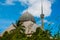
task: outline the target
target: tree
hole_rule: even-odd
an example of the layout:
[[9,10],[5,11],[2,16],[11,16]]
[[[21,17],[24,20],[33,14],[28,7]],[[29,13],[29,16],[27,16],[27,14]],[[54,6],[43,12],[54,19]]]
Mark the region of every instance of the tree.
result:
[[20,40],[22,39],[22,40],[26,37],[25,32],[25,28],[24,30],[25,27],[21,25],[23,24],[19,22],[21,21],[17,21],[15,26],[13,23],[13,26],[17,29],[11,30],[11,34],[13,34],[12,38],[10,39],[13,40],[18,40],[16,39]]
[[32,34],[32,36],[33,40],[50,40],[48,33],[40,28],[39,26],[36,30],[36,32]]
[[16,24],[14,24],[12,25],[16,28],[12,30],[8,33],[9,32],[5,32],[2,38],[2,40],[50,40],[50,36],[48,31],[46,29],[46,31],[41,29],[39,26],[36,30],[36,32],[32,33],[32,36],[31,37],[27,37],[27,35],[25,33],[25,28],[26,27],[22,26],[22,22],[18,21],[17,20]]
[[5,31],[3,35],[1,40],[8,40],[9,38],[9,36],[7,35],[9,35],[7,31]]

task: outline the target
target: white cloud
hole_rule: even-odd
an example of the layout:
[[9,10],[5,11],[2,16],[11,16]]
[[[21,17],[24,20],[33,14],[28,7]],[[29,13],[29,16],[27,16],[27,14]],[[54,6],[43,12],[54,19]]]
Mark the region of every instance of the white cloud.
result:
[[[5,3],[1,3],[0,1],[0,4],[5,5],[15,5],[14,1],[15,2],[19,2],[24,6],[25,5],[29,5],[27,9],[23,11],[23,14],[26,10],[27,11],[32,14],[32,15],[36,17],[40,17],[41,11],[41,0],[6,0]],[[54,1],[55,0],[43,0],[43,12],[45,16],[45,17],[50,15],[52,11],[51,7]]]
[[8,5],[14,5],[13,0],[7,0],[4,2]]
[[53,24],[55,23],[47,20],[44,20],[44,23]]
[[[21,1],[24,5],[25,4],[29,5],[28,9],[24,10],[23,13],[26,11],[27,11],[33,15],[37,17],[40,17],[41,11],[41,0],[20,0],[20,3]],[[52,2],[48,0],[43,0],[43,12],[45,16],[45,17],[50,15],[52,10],[51,7],[53,2]]]
[[[50,24],[54,25],[52,24],[56,24],[55,23],[44,19],[44,23]],[[37,21],[37,24],[40,25],[41,25],[41,21]]]
[[44,22],[45,24],[47,22],[48,23],[47,19],[46,21],[45,19]]
[[0,2],[1,5],[15,5],[14,0],[6,0],[4,3]]

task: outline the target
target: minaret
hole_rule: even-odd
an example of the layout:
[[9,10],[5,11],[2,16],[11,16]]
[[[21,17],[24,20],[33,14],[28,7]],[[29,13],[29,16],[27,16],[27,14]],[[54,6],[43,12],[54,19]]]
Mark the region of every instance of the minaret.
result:
[[44,30],[44,19],[43,8],[43,1],[41,0],[41,16],[40,14],[41,20],[41,26]]

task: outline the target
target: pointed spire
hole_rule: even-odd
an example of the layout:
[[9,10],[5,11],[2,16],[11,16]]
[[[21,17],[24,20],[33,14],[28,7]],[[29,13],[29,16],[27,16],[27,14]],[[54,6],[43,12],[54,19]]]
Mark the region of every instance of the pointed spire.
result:
[[41,26],[44,30],[44,20],[43,22],[44,18],[43,9],[43,0],[41,0],[41,16],[40,14],[41,18]]
[[43,4],[42,0],[41,1],[41,14],[43,14]]

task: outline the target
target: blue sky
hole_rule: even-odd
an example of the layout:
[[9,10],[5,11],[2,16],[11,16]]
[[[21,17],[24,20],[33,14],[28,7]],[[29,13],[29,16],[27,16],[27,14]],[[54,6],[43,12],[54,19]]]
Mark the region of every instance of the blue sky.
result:
[[[22,12],[28,8],[29,6],[29,4],[24,3],[24,4],[20,1],[14,0],[16,1],[10,1],[8,4],[8,1],[4,0],[0,0],[0,33],[4,32],[11,24],[16,22],[16,20],[18,20],[22,14]],[[51,8],[52,12],[50,12],[50,15],[45,17],[44,19],[45,21],[45,25],[44,29],[48,29],[53,28],[51,30],[53,35],[55,33],[58,31],[58,26],[56,26],[60,24],[60,0],[53,0],[56,1],[52,4],[50,5],[52,5]],[[40,23],[39,20],[40,22],[40,17],[36,17],[33,13],[32,15],[34,15],[35,19],[37,24],[41,24]],[[48,26],[49,23],[52,23],[49,27]],[[25,1],[24,0],[24,2],[25,2]]]

